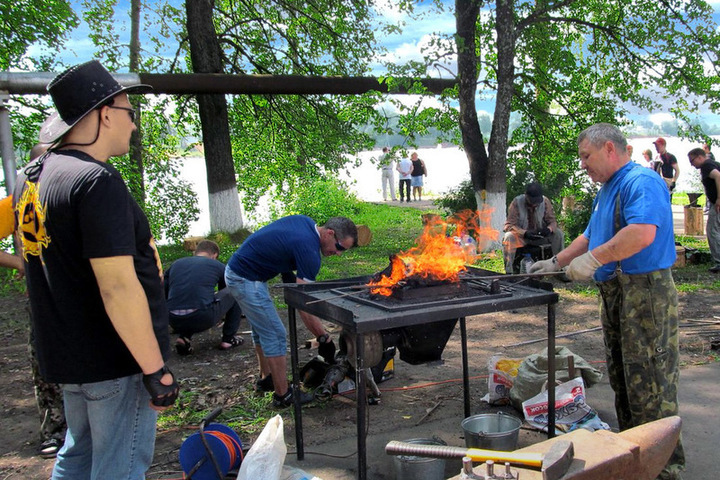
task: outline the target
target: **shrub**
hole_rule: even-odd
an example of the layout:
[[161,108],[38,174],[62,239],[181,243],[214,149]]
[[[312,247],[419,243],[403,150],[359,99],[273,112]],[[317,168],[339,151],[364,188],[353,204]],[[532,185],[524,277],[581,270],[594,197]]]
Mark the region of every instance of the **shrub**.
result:
[[289,215],[298,214],[307,215],[321,225],[330,218],[336,216],[342,216],[351,217],[359,212],[360,201],[351,193],[342,181],[331,179],[310,179],[303,185],[298,186],[294,193],[293,198],[283,205],[273,209],[271,213],[273,220]]
[[474,211],[477,210],[477,202],[472,184],[470,180],[465,180],[456,187],[451,189],[439,198],[433,201],[433,204],[446,211],[444,212],[449,214],[467,209]]

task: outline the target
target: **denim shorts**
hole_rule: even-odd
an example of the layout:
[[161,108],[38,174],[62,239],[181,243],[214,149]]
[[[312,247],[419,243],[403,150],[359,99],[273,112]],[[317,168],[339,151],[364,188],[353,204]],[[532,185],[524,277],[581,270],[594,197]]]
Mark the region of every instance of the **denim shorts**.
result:
[[423,185],[423,177],[422,175],[420,176],[412,176],[411,179],[411,186],[414,187],[422,187]]
[[272,299],[266,282],[249,280],[238,275],[227,266],[225,272],[225,281],[228,288],[241,308],[251,326],[253,343],[260,346],[265,357],[274,357],[285,356],[287,352],[287,332],[278,314]]

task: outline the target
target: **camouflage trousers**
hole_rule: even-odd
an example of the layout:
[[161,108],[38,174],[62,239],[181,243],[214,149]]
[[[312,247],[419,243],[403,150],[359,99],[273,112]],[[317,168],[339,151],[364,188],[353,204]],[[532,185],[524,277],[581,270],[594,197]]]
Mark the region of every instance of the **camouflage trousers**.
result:
[[[610,385],[615,393],[615,405],[620,431],[662,418],[678,414],[678,400],[677,395],[679,375],[678,326],[678,297],[670,269],[664,269],[645,274],[631,275],[620,273],[614,278],[598,284],[601,296],[601,317]],[[680,479],[685,462],[681,438],[659,479]]]
[[64,440],[66,428],[67,428],[64,413],[63,399],[62,390],[59,385],[45,382],[40,375],[37,357],[34,346],[34,331],[31,322],[28,346],[35,396],[41,422],[40,429],[40,434],[41,442],[54,438],[60,440]]

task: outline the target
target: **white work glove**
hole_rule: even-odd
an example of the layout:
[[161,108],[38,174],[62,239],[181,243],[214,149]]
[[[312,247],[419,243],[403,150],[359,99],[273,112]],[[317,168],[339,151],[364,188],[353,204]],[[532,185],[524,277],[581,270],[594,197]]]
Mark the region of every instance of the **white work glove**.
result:
[[557,256],[553,256],[551,259],[547,260],[538,261],[532,264],[530,268],[529,273],[534,274],[547,274],[556,272],[560,270],[560,267],[557,260]]
[[592,279],[595,272],[602,264],[594,257],[590,251],[589,251],[572,260],[568,266],[565,274],[573,281],[586,281]]

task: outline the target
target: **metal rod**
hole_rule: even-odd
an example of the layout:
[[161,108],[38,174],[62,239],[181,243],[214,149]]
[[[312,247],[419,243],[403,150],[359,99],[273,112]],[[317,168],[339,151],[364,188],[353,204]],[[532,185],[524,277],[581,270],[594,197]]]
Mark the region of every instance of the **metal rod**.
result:
[[355,295],[361,293],[362,293],[362,291],[358,291],[356,292],[349,292],[338,295],[333,296],[322,299],[319,299],[306,302],[306,305],[308,305],[316,303],[334,299]]
[[367,480],[367,432],[366,418],[367,400],[365,366],[365,334],[358,333],[356,336],[355,346],[356,358],[356,409],[357,434],[358,462],[358,480]]
[[[563,271],[556,271],[558,272],[542,273],[508,274],[503,274],[484,276],[460,276],[460,280],[493,280],[498,279],[503,280],[521,278],[530,278],[560,275],[566,273]],[[348,282],[339,281],[337,282],[318,282],[311,285],[334,286],[343,286],[347,288],[359,289],[376,288],[380,288],[376,285],[369,285],[365,284],[353,285],[348,285]],[[274,288],[280,288],[295,287],[308,284],[288,283],[279,283],[271,285]]]
[[556,332],[555,317],[555,304],[548,304],[548,326],[547,324],[548,339],[547,345],[548,351],[548,437],[553,439],[556,435],[555,431],[556,419],[555,402],[556,398],[555,383],[555,370],[556,366],[555,349],[555,336]]
[[304,445],[302,419],[302,413],[300,401],[299,378],[299,359],[297,343],[297,338],[296,309],[288,305],[288,323],[290,338],[291,367],[292,375],[293,403],[293,408],[295,415],[295,430],[297,458],[301,462],[304,458]]
[[[557,335],[556,334],[555,338],[564,338],[585,333],[601,330],[602,328],[600,325],[599,327],[595,327],[578,331]],[[507,345],[502,345],[503,348],[515,347],[544,341],[546,338],[545,337],[516,343]]]
[[460,317],[461,351],[462,367],[463,371],[462,375],[463,383],[463,393],[464,417],[466,418],[471,415],[470,395],[469,374],[468,370],[469,366],[467,344],[466,317]]
[[2,156],[3,170],[7,195],[12,195],[14,189],[16,176],[16,162],[10,121],[9,118],[9,111],[6,105],[9,98],[6,92],[0,91],[0,156]]
[[307,285],[322,286],[331,286],[336,287],[338,286],[350,288],[370,288],[370,286],[365,284],[350,284],[346,281],[337,281],[335,282],[326,282],[304,283],[305,284],[297,283],[277,283],[272,285],[272,288],[283,288],[303,286]]
[[463,280],[497,280],[495,279],[503,280],[521,278],[530,278],[550,276],[560,275],[566,273],[561,270],[561,271],[546,273],[535,273],[513,274],[504,274],[484,276],[461,276],[460,279]]

